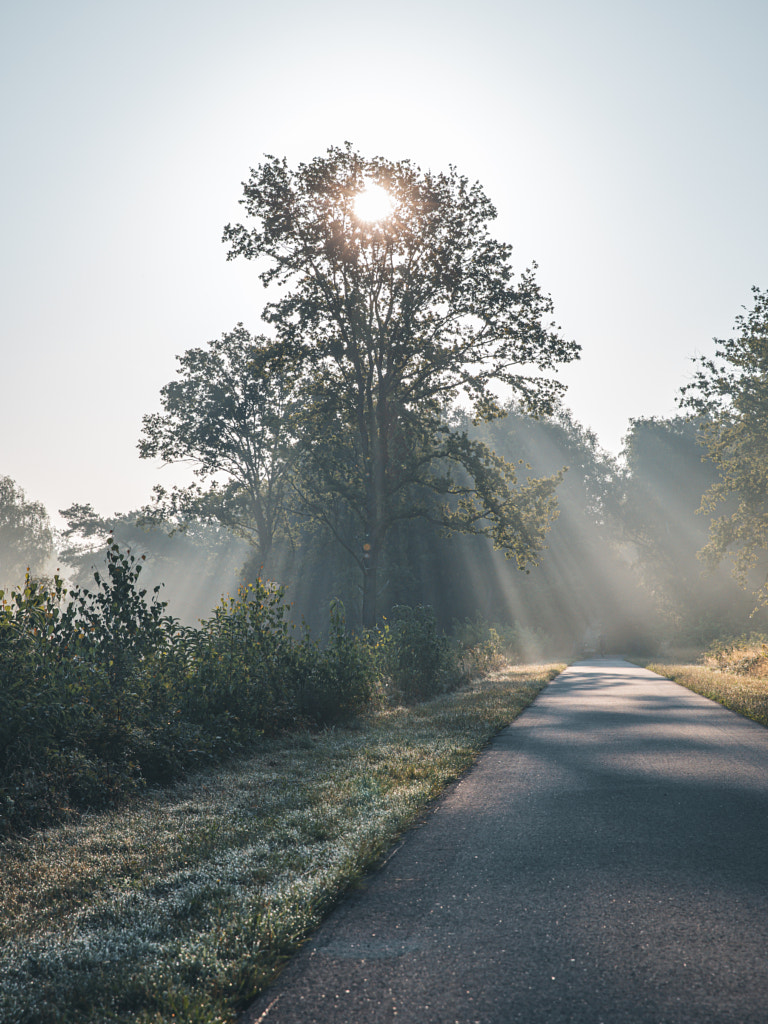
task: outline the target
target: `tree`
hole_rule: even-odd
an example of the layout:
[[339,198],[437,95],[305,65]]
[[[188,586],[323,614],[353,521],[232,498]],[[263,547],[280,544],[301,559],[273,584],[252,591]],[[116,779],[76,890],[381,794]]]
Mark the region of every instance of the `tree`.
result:
[[[649,602],[637,585],[636,576],[627,559],[620,528],[621,472],[614,458],[600,448],[596,435],[576,422],[568,410],[560,406],[549,416],[532,419],[511,406],[507,417],[478,428],[496,452],[510,459],[523,457],[536,475],[551,473],[559,467],[568,467],[557,493],[559,515],[547,537],[547,552],[538,571],[526,577],[504,579],[501,594],[491,597],[496,607],[503,607],[506,601],[519,624],[546,630],[558,651],[599,649],[601,642],[608,650],[639,649],[649,626]],[[493,576],[493,565],[484,577]]]
[[734,574],[743,587],[752,587],[760,604],[768,604],[768,292],[753,287],[753,307],[736,317],[736,335],[727,340],[715,339],[715,356],[695,359],[698,368],[691,383],[682,389],[681,404],[697,416],[702,442],[720,477],[703,496],[702,509],[711,514],[726,504],[725,513],[712,521],[708,542],[701,555],[711,565],[719,564],[728,552],[734,556]]
[[653,417],[632,419],[624,443],[623,456],[625,467],[620,515],[623,531],[637,553],[636,563],[646,589],[652,594],[660,609],[670,615],[680,615],[701,588],[700,573],[701,567],[695,555],[706,539],[707,524],[696,512],[700,505],[702,496],[715,479],[715,474],[703,461],[696,424],[681,416],[665,419]]
[[[397,523],[417,517],[434,517],[446,530],[486,534],[523,568],[535,561],[553,512],[556,478],[518,482],[513,467],[463,431],[451,430],[445,421],[448,409],[462,394],[478,420],[503,415],[493,387],[504,384],[530,413],[549,411],[563,387],[537,373],[577,357],[578,345],[564,340],[550,321],[551,300],[541,292],[530,269],[516,279],[511,266],[511,247],[492,238],[487,229],[496,212],[479,184],[471,184],[453,168],[446,173],[423,172],[408,161],[366,160],[347,144],[291,171],[285,160],[269,157],[252,172],[241,201],[252,223],[225,227],[228,256],[265,261],[261,282],[283,288],[283,295],[265,306],[264,319],[272,325],[282,348],[302,370],[303,422],[298,448],[297,509],[328,528],[356,561],[363,577],[363,625],[375,622],[378,568],[387,536]],[[389,198],[390,209],[369,220],[356,202],[375,186]],[[443,497],[436,518],[430,493]]]
[[24,491],[9,476],[0,476],[0,587],[21,584],[28,568],[32,575],[44,572],[46,563],[53,553],[53,535],[49,516],[42,503],[27,499]]
[[703,456],[699,427],[692,419],[677,417],[633,419],[624,441],[624,461],[623,498],[619,511],[621,527],[635,554],[634,563],[647,593],[652,596],[661,628],[677,642],[703,644],[726,632],[744,629],[750,609],[744,595],[723,570],[705,573],[697,554],[707,540],[708,519],[699,512],[703,496],[717,481],[717,470]]
[[[264,562],[269,560],[275,536],[285,515],[285,494],[290,466],[292,408],[295,401],[296,368],[286,359],[281,348],[262,337],[252,337],[241,323],[234,330],[209,343],[207,348],[192,348],[179,358],[178,378],[161,389],[163,412],[144,416],[139,449],[140,458],[160,457],[169,463],[187,461],[194,465],[197,478],[213,482],[207,491],[199,486],[169,492],[156,488],[156,512],[162,519],[216,521],[255,543]],[[227,480],[222,486],[214,477],[223,473]]]

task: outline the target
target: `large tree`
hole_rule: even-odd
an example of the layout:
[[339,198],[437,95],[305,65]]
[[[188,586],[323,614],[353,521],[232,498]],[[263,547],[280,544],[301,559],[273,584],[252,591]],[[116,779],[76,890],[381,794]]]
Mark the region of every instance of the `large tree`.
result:
[[[423,172],[408,161],[363,158],[347,144],[292,170],[285,160],[269,157],[251,173],[241,201],[250,222],[225,228],[230,256],[260,260],[262,284],[283,289],[262,314],[303,374],[303,430],[296,497],[298,509],[328,527],[356,560],[363,574],[363,624],[375,621],[378,567],[387,534],[405,518],[432,517],[448,530],[486,534],[522,567],[535,560],[554,510],[555,478],[518,482],[513,467],[465,432],[448,428],[445,412],[462,394],[479,420],[502,414],[494,389],[503,384],[530,413],[550,411],[562,387],[539,373],[578,356],[578,345],[564,340],[549,318],[553,307],[529,270],[516,277],[511,267],[511,247],[491,237],[488,227],[496,212],[481,188],[451,169],[445,173]],[[363,205],[377,190],[384,203],[376,213]],[[436,516],[434,492],[444,497]]]
[[285,516],[285,494],[290,466],[297,369],[283,354],[280,347],[262,336],[252,336],[241,324],[204,348],[192,348],[179,357],[178,377],[161,389],[162,412],[144,416],[139,451],[141,458],[162,457],[167,463],[186,462],[193,466],[195,476],[203,483],[166,492],[157,487],[154,515],[162,522],[216,521],[256,544],[261,560],[268,563],[275,537]]
[[711,564],[717,564],[729,553],[733,555],[735,575],[742,585],[752,587],[761,603],[768,604],[768,291],[754,287],[753,304],[735,319],[736,334],[727,340],[717,339],[714,357],[701,357],[696,360],[697,370],[691,383],[682,389],[682,402],[698,419],[704,446],[718,473],[718,479],[704,496],[703,509],[710,514],[725,506],[724,514],[713,520],[708,543],[701,554]]

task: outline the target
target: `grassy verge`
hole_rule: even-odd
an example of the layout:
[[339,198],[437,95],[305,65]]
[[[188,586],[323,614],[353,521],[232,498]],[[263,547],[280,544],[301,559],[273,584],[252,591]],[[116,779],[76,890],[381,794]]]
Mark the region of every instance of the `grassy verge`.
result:
[[63,1024],[107,1022],[211,1024],[231,1021],[273,977],[347,887],[381,855],[447,783],[461,775],[497,731],[511,721],[564,666],[512,667],[476,682],[470,688],[417,706],[385,710],[357,726],[264,741],[256,755],[229,767],[201,775],[172,790],[149,795],[116,812],[100,814],[0,845],[0,1019],[7,1024]]
[[699,665],[658,663],[648,662],[646,668],[717,702],[726,707],[768,727],[768,679],[730,672]]

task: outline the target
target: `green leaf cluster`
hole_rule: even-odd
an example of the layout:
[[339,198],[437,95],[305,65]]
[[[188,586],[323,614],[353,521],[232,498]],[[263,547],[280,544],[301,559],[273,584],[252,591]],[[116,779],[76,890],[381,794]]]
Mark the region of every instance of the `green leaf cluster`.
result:
[[708,514],[723,513],[713,520],[708,543],[701,555],[710,565],[717,565],[728,553],[734,558],[734,573],[742,585],[753,590],[760,604],[768,603],[768,410],[768,291],[754,287],[752,307],[736,318],[736,335],[726,340],[716,339],[715,356],[696,359],[698,368],[691,383],[682,389],[682,403],[697,417],[706,454],[717,470],[718,478],[705,495],[701,508]]

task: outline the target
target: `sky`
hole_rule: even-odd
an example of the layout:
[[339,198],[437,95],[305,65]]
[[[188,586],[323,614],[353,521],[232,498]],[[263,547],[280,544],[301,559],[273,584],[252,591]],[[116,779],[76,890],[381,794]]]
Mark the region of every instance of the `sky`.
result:
[[8,475],[52,514],[74,503],[89,503],[104,515],[136,509],[149,500],[153,485],[184,482],[189,471],[138,459],[142,415],[160,410],[160,388],[176,375],[176,356],[242,323],[256,333],[265,297],[253,264],[226,260],[222,226],[238,220],[242,183],[266,153],[304,162],[349,139],[362,154],[408,159],[433,172],[453,166],[482,185],[499,212],[492,231],[513,246],[518,270],[537,262],[540,286],[552,296],[562,333],[582,345],[582,360],[561,372],[573,415],[616,454],[631,417],[675,415],[678,390],[693,374],[692,356],[712,353],[714,337],[727,337],[753,286],[768,287],[768,0],[517,0],[346,2],[233,0],[27,1],[0,7],[0,77],[2,148],[0,167],[0,475]]

